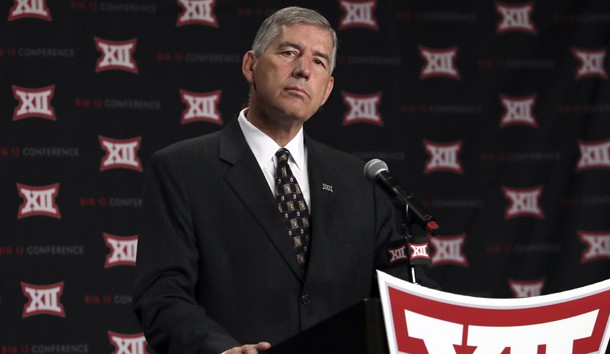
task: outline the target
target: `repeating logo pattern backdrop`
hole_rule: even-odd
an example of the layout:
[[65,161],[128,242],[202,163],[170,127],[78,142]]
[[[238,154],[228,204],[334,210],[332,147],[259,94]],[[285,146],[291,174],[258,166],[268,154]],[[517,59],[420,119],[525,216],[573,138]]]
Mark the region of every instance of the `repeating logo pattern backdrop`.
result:
[[[449,292],[486,297],[527,297],[575,288],[608,278],[610,274],[610,86],[608,82],[610,34],[610,3],[603,1],[444,1],[339,0],[292,2],[321,11],[337,30],[340,42],[335,89],[327,105],[305,126],[310,136],[365,159],[379,158],[387,162],[392,173],[429,209],[442,226],[439,234],[431,237],[432,265],[427,272]],[[131,290],[138,238],[138,219],[142,201],[142,183],[151,153],[173,142],[221,129],[247,102],[247,86],[240,72],[241,59],[262,19],[287,3],[279,1],[178,0],[174,1],[8,0],[0,4],[0,292],[0,353],[148,353],[142,331],[131,311]]]

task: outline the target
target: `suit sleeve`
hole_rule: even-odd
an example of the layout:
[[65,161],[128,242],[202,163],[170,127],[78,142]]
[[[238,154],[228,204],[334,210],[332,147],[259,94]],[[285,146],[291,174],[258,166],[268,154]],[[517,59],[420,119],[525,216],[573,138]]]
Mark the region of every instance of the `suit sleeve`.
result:
[[142,222],[138,242],[136,278],[133,296],[134,309],[137,317],[142,325],[149,345],[160,353],[174,354],[204,353],[217,354],[239,344],[218,324],[207,316],[205,309],[199,305],[195,299],[195,286],[198,274],[198,256],[188,191],[184,180],[185,172],[176,166],[175,160],[162,152],[153,155],[146,176]]

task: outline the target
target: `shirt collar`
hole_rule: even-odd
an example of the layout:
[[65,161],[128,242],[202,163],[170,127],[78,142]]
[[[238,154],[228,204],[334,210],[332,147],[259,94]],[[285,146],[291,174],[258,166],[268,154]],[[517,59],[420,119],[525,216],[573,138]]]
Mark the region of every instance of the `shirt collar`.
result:
[[[239,112],[238,121],[243,132],[247,143],[251,149],[260,165],[266,165],[270,160],[274,162],[274,157],[277,150],[281,148],[275,141],[247,120],[245,114],[248,108],[245,108]],[[302,170],[305,166],[305,152],[303,128],[301,127],[297,135],[284,147],[289,150],[296,167]]]

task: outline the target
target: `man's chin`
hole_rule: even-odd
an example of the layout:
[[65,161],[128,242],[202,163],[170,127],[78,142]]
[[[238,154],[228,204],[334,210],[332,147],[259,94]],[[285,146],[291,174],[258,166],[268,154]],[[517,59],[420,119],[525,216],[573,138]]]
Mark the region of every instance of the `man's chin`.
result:
[[304,122],[308,120],[313,114],[307,111],[302,109],[302,107],[297,108],[293,107],[285,107],[274,110],[275,114],[283,119],[287,120],[291,120],[297,122]]

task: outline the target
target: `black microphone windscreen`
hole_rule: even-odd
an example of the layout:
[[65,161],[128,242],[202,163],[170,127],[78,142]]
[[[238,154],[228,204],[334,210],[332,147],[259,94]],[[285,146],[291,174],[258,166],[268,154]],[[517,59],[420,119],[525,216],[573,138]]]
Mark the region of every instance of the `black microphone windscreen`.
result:
[[378,173],[382,172],[383,171],[388,171],[388,167],[386,163],[383,161],[379,159],[372,159],[365,164],[364,169],[364,173],[367,178],[372,181],[374,181]]

